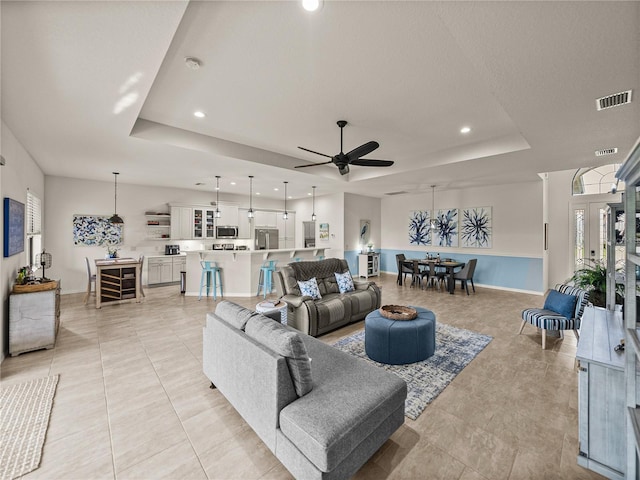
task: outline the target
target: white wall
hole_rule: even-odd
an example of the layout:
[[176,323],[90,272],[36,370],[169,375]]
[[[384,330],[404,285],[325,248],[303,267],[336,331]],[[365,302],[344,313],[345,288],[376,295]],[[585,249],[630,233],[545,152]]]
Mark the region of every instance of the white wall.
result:
[[411,210],[430,210],[432,202],[431,192],[417,195],[399,195],[382,199],[382,245],[386,249],[409,250],[452,253],[457,251],[469,254],[475,253],[489,255],[541,257],[542,245],[542,181],[528,183],[470,188],[459,190],[435,190],[435,209],[491,206],[492,210],[493,244],[492,249],[450,248],[430,246],[413,246],[408,244],[408,221]]
[[[2,167],[2,174],[0,181],[2,202],[6,196],[26,205],[27,189],[43,201],[43,210],[46,206],[45,187],[45,176],[34,160],[24,148],[3,121],[1,127],[1,137],[0,152],[6,161],[6,165]],[[26,251],[7,258],[0,257],[2,294],[2,320],[0,324],[0,334],[2,349],[2,360],[8,351],[8,311],[9,295],[14,285],[18,269],[23,266],[27,265]],[[4,225],[3,216],[0,212],[0,225]],[[43,234],[43,239],[47,238]]]
[[[380,248],[382,244],[381,229],[381,198],[376,198],[346,193],[344,207],[344,251],[360,251],[360,220],[370,220],[370,242],[376,250]],[[365,244],[362,248],[366,248]]]
[[[106,251],[104,247],[73,246],[72,219],[74,214],[106,215],[112,216],[114,206],[114,182],[100,182],[53,176],[46,176],[46,200],[44,212],[44,228],[47,235],[43,247],[53,255],[53,265],[47,274],[48,278],[61,278],[63,294],[85,291],[87,279],[85,259],[104,258]],[[123,236],[124,241],[118,254],[136,258],[141,254],[163,254],[165,243],[180,244],[182,249],[210,248],[212,240],[204,241],[146,240],[146,219],[144,215],[146,211],[169,212],[168,203],[203,204],[207,205],[215,199],[215,193],[184,189],[142,186],[124,183],[122,173],[118,181],[118,213],[125,221]],[[282,209],[282,201],[253,197],[253,209]],[[220,193],[220,201],[234,202],[243,207],[248,207],[249,201],[248,196]],[[143,282],[147,278],[144,271]]]

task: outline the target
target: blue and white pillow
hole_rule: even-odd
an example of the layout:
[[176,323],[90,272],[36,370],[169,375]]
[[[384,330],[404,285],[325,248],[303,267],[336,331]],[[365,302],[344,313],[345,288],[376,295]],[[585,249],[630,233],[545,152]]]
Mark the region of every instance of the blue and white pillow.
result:
[[353,280],[349,271],[342,273],[334,273],[336,280],[340,293],[345,293],[350,292],[355,290]]
[[322,297],[320,293],[316,278],[314,277],[309,280],[305,281],[299,281],[297,282],[303,296],[309,296],[315,299],[321,299]]

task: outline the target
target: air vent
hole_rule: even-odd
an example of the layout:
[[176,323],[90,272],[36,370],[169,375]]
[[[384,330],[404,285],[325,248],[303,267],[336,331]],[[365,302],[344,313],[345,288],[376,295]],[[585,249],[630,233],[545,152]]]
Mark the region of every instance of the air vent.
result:
[[616,148],[607,148],[609,149],[605,149],[597,150],[595,152],[595,156],[598,157],[616,154],[619,150]]
[[597,109],[598,111],[622,105],[626,104],[631,103],[632,97],[632,90],[627,90],[629,91],[622,92],[597,99],[596,100]]
[[385,195],[392,196],[397,195],[406,194],[409,192],[403,191],[398,191],[396,192],[391,192],[385,193]]

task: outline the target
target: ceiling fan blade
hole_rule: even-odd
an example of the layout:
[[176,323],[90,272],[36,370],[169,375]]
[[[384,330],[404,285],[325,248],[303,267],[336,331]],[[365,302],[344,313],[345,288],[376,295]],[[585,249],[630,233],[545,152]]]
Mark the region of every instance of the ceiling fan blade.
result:
[[363,159],[358,159],[350,162],[351,165],[363,166],[384,167],[388,167],[393,165],[394,161],[385,160]]
[[[354,160],[366,155],[370,153],[379,147],[378,142],[374,141],[370,141],[350,151],[346,155],[349,160],[353,159]],[[349,163],[353,163],[350,160]]]
[[299,146],[298,148],[308,152],[323,156],[329,158],[333,158],[332,156],[317,152],[306,148],[302,147]]
[[296,166],[293,168],[303,168],[315,166],[324,165],[332,163],[332,160],[325,162],[308,164]]

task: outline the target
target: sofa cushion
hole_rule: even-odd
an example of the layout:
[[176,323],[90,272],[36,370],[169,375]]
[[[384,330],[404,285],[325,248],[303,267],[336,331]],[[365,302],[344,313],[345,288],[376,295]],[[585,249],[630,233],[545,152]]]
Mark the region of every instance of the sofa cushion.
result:
[[276,353],[285,357],[297,395],[301,397],[311,391],[313,385],[311,372],[310,359],[305,346],[301,339],[299,334],[262,315],[258,314],[249,319],[245,328],[245,334]]
[[308,336],[302,336],[308,352],[314,359],[312,368],[315,381],[313,391],[286,406],[280,413],[280,427],[283,434],[313,463],[323,472],[330,472],[354,451],[364,441],[392,414],[403,407],[407,392],[406,383],[396,375],[374,366]]
[[315,277],[305,281],[297,281],[302,295],[305,296],[309,296],[315,299],[321,299],[322,297]]
[[[349,299],[337,293],[332,294],[328,294],[320,300],[315,302],[315,306],[318,313],[318,328],[322,329],[327,326],[335,323],[347,321],[351,316],[351,304]],[[354,295],[351,292],[348,296]]]
[[250,310],[234,303],[227,301],[222,301],[216,306],[215,314],[227,323],[243,331],[247,322],[251,317],[258,314],[254,311]]
[[359,290],[352,292],[348,295],[348,300],[350,301],[351,309],[351,316],[358,315],[362,313],[368,313],[375,310],[377,298],[375,291],[371,289]]
[[577,297],[573,295],[569,295],[561,293],[556,290],[551,290],[546,298],[543,309],[555,312],[568,319],[573,319],[576,305]]
[[345,293],[350,292],[355,290],[353,280],[349,271],[345,271],[347,272],[341,273],[335,272],[334,274],[338,288],[340,293]]

